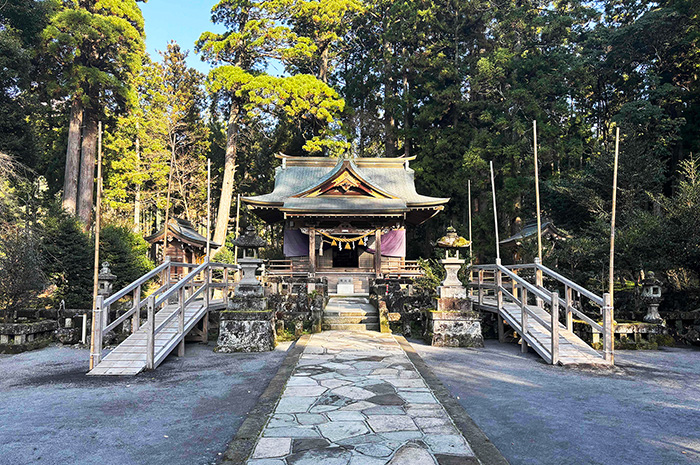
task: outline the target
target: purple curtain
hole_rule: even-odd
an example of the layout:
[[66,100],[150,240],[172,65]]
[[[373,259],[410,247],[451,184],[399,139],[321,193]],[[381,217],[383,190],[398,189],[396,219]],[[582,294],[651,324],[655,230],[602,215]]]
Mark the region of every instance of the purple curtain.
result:
[[[381,255],[389,257],[406,257],[406,229],[397,229],[395,230],[391,230],[381,236]],[[367,252],[374,254],[375,250],[368,247]]]
[[309,256],[309,236],[303,233],[298,229],[285,229],[284,234],[283,250],[285,257],[290,257]]

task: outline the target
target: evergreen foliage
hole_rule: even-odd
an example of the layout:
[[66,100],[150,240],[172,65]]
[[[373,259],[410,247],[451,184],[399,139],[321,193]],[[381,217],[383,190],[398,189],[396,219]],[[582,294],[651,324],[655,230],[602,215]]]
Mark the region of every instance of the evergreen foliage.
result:
[[100,234],[100,263],[108,261],[112,273],[117,277],[114,283],[114,289],[119,290],[137,279],[155,267],[148,257],[149,245],[141,235],[133,233],[129,228],[111,225],[104,228]]
[[50,281],[55,287],[52,298],[56,306],[61,300],[65,301],[66,308],[88,309],[92,307],[94,248],[88,234],[84,233],[77,219],[60,211],[55,206],[53,211],[45,220],[42,248],[43,258],[46,264],[46,273]]

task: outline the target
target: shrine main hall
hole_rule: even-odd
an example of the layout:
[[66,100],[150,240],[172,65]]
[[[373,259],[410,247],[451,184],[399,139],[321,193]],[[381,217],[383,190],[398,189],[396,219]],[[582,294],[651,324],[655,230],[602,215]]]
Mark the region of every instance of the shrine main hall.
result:
[[284,223],[283,261],[272,262],[268,272],[304,276],[327,277],[330,293],[339,293],[338,282],[347,283],[351,280],[354,293],[363,294],[368,292],[370,278],[391,275],[410,275],[418,272],[416,262],[406,261],[406,228],[416,226],[426,221],[443,209],[449,198],[438,198],[417,194],[414,173],[409,164],[415,158],[342,158],[294,157],[278,155],[282,163],[276,170],[274,191],[268,194],[241,198],[252,211],[269,224]]

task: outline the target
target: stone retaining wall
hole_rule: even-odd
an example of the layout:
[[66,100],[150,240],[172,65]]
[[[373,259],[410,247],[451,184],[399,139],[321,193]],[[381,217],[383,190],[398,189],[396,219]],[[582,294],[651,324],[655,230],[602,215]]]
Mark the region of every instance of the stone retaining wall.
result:
[[53,339],[54,332],[57,328],[57,322],[54,320],[44,320],[44,321],[20,323],[0,324],[0,353],[17,353],[42,347],[50,343]]
[[291,332],[297,332],[299,325],[305,330],[313,332],[319,332],[323,310],[328,301],[328,282],[326,278],[268,276],[265,281],[265,294],[268,300],[268,308],[275,311],[277,320],[283,322],[286,329]]

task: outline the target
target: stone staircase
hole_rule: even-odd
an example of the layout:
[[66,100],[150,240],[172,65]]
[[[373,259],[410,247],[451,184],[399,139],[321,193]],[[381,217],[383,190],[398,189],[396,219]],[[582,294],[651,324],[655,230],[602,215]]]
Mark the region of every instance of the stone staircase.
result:
[[377,311],[369,302],[367,298],[361,297],[336,297],[330,299],[324,311],[323,315],[322,330],[329,330],[368,331],[379,331],[379,316]]

